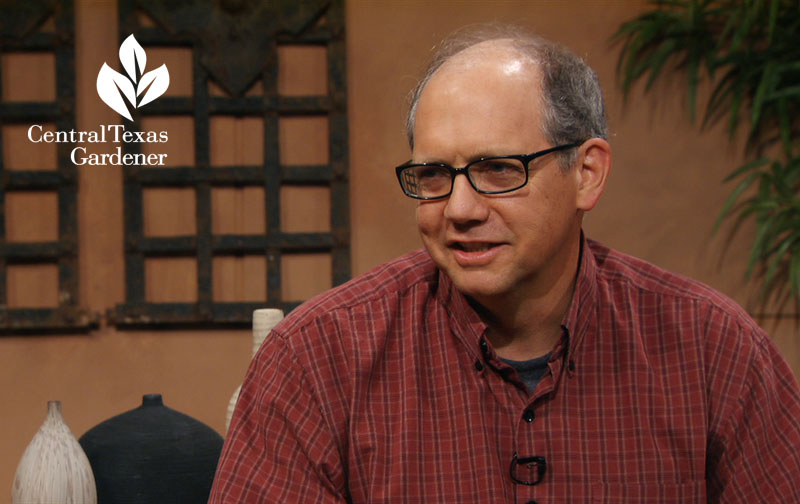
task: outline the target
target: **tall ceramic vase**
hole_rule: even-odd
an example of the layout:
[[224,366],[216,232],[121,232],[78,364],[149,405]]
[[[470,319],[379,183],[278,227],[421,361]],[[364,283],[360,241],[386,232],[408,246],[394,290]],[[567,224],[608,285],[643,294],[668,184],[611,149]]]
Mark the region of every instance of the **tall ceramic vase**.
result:
[[[255,355],[266,337],[275,325],[283,319],[284,315],[283,311],[279,309],[258,309],[253,312],[252,328],[253,334],[253,344],[251,357]],[[234,393],[229,402],[226,415],[226,432],[229,427],[231,420],[241,389],[241,384]]]
[[12,504],[97,504],[95,480],[87,457],[63,418],[60,401],[49,401],[46,419],[26,449],[17,468],[12,489]]

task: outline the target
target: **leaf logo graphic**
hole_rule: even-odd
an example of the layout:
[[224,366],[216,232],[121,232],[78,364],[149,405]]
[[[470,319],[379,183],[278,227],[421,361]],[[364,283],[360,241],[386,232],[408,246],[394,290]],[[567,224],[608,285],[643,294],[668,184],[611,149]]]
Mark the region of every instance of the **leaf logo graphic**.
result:
[[129,110],[129,106],[135,109],[143,106],[151,102],[163,94],[168,88],[170,79],[168,70],[164,64],[152,71],[145,73],[146,59],[145,51],[136,40],[132,34],[121,45],[119,51],[119,58],[127,76],[115,71],[104,62],[98,74],[96,86],[99,97],[112,109],[129,120],[133,120]]

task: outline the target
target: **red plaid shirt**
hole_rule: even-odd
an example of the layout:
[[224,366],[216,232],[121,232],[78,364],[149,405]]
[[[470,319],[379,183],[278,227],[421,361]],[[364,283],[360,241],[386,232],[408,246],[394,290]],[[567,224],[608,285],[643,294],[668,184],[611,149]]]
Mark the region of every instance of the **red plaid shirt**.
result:
[[800,502],[800,397],[794,375],[763,331],[733,302],[706,287],[586,240],[576,288],[546,375],[530,395],[512,368],[501,362],[483,336],[486,326],[423,250],[387,264],[296,309],[267,338],[248,371],[217,472],[210,503],[581,503]]

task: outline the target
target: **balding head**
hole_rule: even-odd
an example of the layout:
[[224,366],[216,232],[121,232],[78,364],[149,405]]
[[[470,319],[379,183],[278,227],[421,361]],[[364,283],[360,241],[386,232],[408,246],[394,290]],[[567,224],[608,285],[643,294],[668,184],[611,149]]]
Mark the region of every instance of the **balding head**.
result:
[[[415,128],[416,139],[412,154],[415,158],[422,154],[427,160],[430,150],[450,161],[452,159],[444,146],[456,146],[459,151],[469,144],[471,152],[460,152],[459,155],[499,155],[509,153],[526,152],[547,146],[547,141],[541,126],[541,94],[538,90],[540,78],[538,65],[511,48],[508,40],[493,40],[474,45],[448,59],[428,81],[416,107]],[[432,142],[437,148],[430,149]]]
[[[484,59],[497,57],[501,54],[522,68],[527,65],[535,65],[538,69],[538,80],[530,83],[530,93],[536,94],[541,103],[541,128],[545,136],[554,146],[579,141],[594,137],[607,138],[607,133],[602,92],[596,74],[584,61],[568,50],[542,38],[512,27],[500,27],[492,25],[468,29],[457,33],[442,43],[410,97],[410,105],[407,120],[407,133],[410,146],[414,148],[414,129],[419,101],[428,83],[444,65],[459,65],[465,70]],[[572,165],[571,152],[564,159],[564,166]],[[508,71],[513,72],[513,64]]]
[[431,77],[445,69],[451,70],[460,69],[467,71],[488,62],[495,63],[503,67],[505,72],[510,76],[518,75],[521,71],[535,69],[539,64],[530,54],[519,50],[512,38],[496,38],[475,43],[452,55],[441,63]]

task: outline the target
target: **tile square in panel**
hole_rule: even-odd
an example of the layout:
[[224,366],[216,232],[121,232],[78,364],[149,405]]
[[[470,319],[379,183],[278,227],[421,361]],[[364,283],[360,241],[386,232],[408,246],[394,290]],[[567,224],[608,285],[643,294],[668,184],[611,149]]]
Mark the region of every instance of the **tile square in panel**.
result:
[[279,118],[279,135],[280,163],[286,165],[323,165],[329,163],[329,121],[327,116],[291,116]]
[[146,116],[141,119],[142,132],[155,132],[155,136],[161,140],[163,131],[167,141],[141,143],[141,152],[145,154],[168,154],[163,160],[164,166],[158,167],[195,166],[195,151],[194,122],[192,116]]
[[214,257],[212,262],[213,302],[265,302],[267,298],[267,269],[266,258],[262,255],[244,255],[242,256],[220,256]]
[[59,289],[58,282],[58,265],[49,263],[40,264],[8,265],[6,270],[7,280],[7,304],[9,308],[55,308],[59,305],[58,296]]
[[56,100],[56,94],[55,54],[46,52],[5,52],[0,57],[0,65],[2,65],[2,94],[0,100],[10,102],[38,101],[51,102]]
[[278,94],[286,96],[327,95],[328,91],[328,77],[327,48],[323,46],[301,45],[280,45],[278,49]]
[[4,125],[0,131],[2,135],[3,168],[7,170],[58,170],[58,143],[44,141],[50,135],[54,135],[56,130],[55,125],[51,123],[43,124],[18,124]]
[[192,257],[161,257],[157,258],[146,258],[145,263],[145,298],[147,302],[161,303],[180,302],[197,302],[198,298],[197,270],[196,259]]
[[144,48],[147,56],[145,73],[152,71],[160,67],[162,64],[166,66],[169,73],[169,86],[162,96],[193,96],[193,89],[192,52],[190,48],[148,46]]
[[262,118],[252,117],[215,116],[210,118],[210,161],[212,166],[245,165],[263,166],[264,158],[264,133],[263,122]]
[[58,241],[59,235],[58,194],[54,191],[8,191],[5,196],[5,212],[6,242],[39,242]]
[[247,186],[245,187],[214,187],[211,191],[212,215],[212,233],[216,235],[225,234],[233,234],[254,235],[266,233],[265,194],[264,188],[259,186]]
[[164,188],[144,188],[142,192],[143,218],[143,232],[146,237],[157,237],[196,235],[196,200],[194,188],[162,187]]

